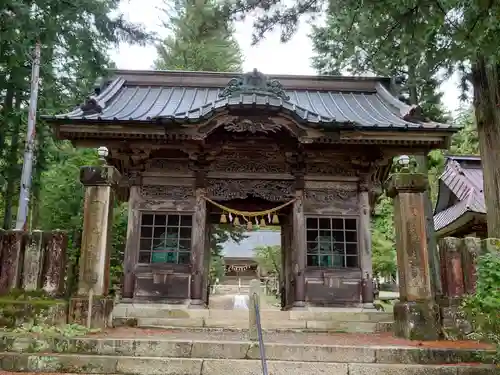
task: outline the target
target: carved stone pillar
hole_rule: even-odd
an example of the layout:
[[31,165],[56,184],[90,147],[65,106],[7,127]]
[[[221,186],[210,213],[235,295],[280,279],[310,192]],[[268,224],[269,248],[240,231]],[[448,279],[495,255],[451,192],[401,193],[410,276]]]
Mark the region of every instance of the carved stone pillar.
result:
[[82,167],[80,171],[80,179],[85,187],[84,210],[83,228],[79,269],[78,295],[71,299],[69,313],[69,322],[84,325],[89,325],[93,328],[106,328],[110,323],[110,319],[113,306],[113,298],[108,297],[110,278],[109,262],[113,211],[114,189],[117,185],[121,177],[118,171],[112,166],[105,165],[103,166]]
[[194,307],[200,307],[204,305],[203,287],[205,274],[204,273],[204,259],[207,220],[207,213],[206,202],[204,198],[206,194],[206,189],[198,187],[195,192],[195,203],[193,219],[192,236],[191,265],[191,300],[190,305]]
[[292,225],[293,235],[292,239],[294,259],[293,269],[294,275],[294,291],[295,291],[293,307],[297,308],[301,308],[305,307],[305,285],[306,253],[306,227],[303,208],[304,194],[304,190],[297,188],[295,196],[296,200],[293,204],[292,211]]
[[140,194],[140,175],[137,171],[132,171],[129,176],[129,192],[128,213],[127,232],[126,245],[124,255],[124,270],[122,290],[122,296],[125,298],[133,298],[135,285],[135,280],[134,269],[138,255],[138,251],[137,247],[138,243],[138,238],[140,234],[140,213],[136,207]]
[[366,304],[366,307],[373,307],[373,277],[372,260],[371,241],[370,210],[369,191],[370,185],[363,181],[359,186],[359,229],[360,233],[359,238],[359,252],[360,266],[362,273],[362,278],[363,282],[362,287],[362,303]]
[[114,188],[120,179],[120,174],[113,166],[103,166],[81,167],[80,180],[85,187],[84,216],[81,251],[79,271],[78,295],[88,295],[91,289],[94,296],[103,296],[108,294],[109,286],[109,255],[113,209]]
[[415,173],[397,173],[390,178],[388,189],[388,195],[394,199],[394,222],[396,234],[396,244],[399,278],[400,301],[395,306],[394,310],[395,322],[394,326],[396,336],[412,339],[423,340],[437,340],[440,335],[439,311],[433,291],[431,278],[429,246],[426,236],[425,201],[425,196],[428,183],[426,175]]

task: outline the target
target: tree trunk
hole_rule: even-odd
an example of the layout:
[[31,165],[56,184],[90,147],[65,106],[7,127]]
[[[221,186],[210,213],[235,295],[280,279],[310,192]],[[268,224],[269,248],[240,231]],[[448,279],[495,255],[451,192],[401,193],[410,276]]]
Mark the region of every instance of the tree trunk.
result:
[[500,64],[491,65],[486,62],[485,58],[479,57],[475,63],[472,70],[472,80],[474,95],[474,104],[479,140],[479,145],[482,163],[484,186],[484,193],[487,210],[487,218],[488,236],[491,238],[500,238],[500,153],[498,149],[500,142]]
[[4,202],[5,211],[4,215],[3,226],[4,229],[12,229],[12,208],[17,184],[19,181],[19,167],[18,163],[19,153],[19,134],[21,130],[21,117],[19,116],[21,92],[17,92],[15,98],[15,107],[16,117],[14,120],[11,113],[9,116],[14,122],[12,129],[9,154],[7,158],[7,162],[8,166],[5,174],[7,177],[7,183],[5,191]]

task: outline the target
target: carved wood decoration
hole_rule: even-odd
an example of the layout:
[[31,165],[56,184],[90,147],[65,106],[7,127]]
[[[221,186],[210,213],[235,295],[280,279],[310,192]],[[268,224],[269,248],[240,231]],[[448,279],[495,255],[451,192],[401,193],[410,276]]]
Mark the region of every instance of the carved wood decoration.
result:
[[277,152],[253,151],[226,151],[217,157],[214,162],[210,165],[208,170],[214,172],[245,173],[286,173],[290,171],[284,159]]
[[272,122],[260,121],[259,120],[255,121],[249,118],[238,118],[232,122],[227,122],[224,126],[225,131],[240,132],[248,132],[254,134],[259,132],[264,133],[276,132],[281,129],[281,125]]
[[183,127],[183,133],[197,140],[204,140],[217,129],[221,128],[230,133],[242,133],[268,135],[284,130],[293,138],[299,139],[316,138],[322,136],[321,131],[309,128],[299,124],[291,118],[289,118],[285,115],[277,116],[255,115],[248,113],[237,115],[229,114],[229,111],[224,111],[203,124],[194,126],[191,125]]
[[333,162],[331,163],[308,163],[306,166],[306,170],[307,174],[314,175],[339,176],[343,176],[354,177],[358,175],[358,172],[353,166],[346,163]]
[[257,197],[273,202],[277,202],[286,201],[293,198],[294,190],[293,181],[273,180],[238,180],[216,179],[209,179],[208,184],[207,193],[209,198],[214,200],[225,201],[236,199],[245,199],[250,196]]
[[149,160],[147,164],[146,169],[153,170],[160,170],[168,172],[189,173],[190,171],[190,160],[180,160],[161,158],[155,158],[150,160]]
[[189,186],[177,186],[155,185],[145,185],[140,187],[140,193],[141,197],[145,199],[160,200],[173,200],[177,201],[188,200],[194,197],[193,187]]
[[338,209],[342,211],[350,211],[358,209],[358,193],[356,185],[328,182],[315,182],[314,185],[308,187],[305,191],[305,198],[307,203],[317,204],[327,206]]

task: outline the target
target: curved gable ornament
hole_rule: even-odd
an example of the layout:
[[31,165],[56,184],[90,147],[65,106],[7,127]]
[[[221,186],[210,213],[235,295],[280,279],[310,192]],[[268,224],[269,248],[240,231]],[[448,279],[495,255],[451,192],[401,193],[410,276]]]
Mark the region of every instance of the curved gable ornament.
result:
[[232,115],[225,111],[208,121],[197,129],[196,134],[192,135],[193,139],[204,140],[217,129],[221,128],[230,133],[243,133],[269,135],[285,129],[291,136],[300,140],[311,137],[314,138],[321,136],[320,132],[316,130],[307,128],[298,124],[294,121],[283,116],[242,116]]
[[242,94],[258,94],[271,96],[285,100],[289,100],[290,98],[286,93],[282,85],[279,81],[274,79],[272,80],[256,69],[252,71],[244,74],[240,77],[231,79],[225,88],[219,95],[220,98],[225,98],[235,96]]

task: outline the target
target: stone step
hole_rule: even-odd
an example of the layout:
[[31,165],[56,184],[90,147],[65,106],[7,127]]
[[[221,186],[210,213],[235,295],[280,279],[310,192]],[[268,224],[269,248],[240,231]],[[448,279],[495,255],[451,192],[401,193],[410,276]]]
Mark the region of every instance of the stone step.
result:
[[[98,358],[102,356],[135,357],[182,358],[242,359],[254,360],[261,359],[258,344],[249,341],[242,335],[240,341],[232,340],[207,340],[191,339],[199,335],[188,336],[184,339],[167,339],[168,335],[136,338],[110,337],[61,338],[53,337],[42,338],[36,337],[8,336],[4,338],[0,352],[8,356],[17,353],[40,355],[47,353],[58,354],[77,354],[85,356],[92,355]],[[469,363],[479,362],[484,350],[476,349],[425,348],[414,346],[364,345],[315,344],[311,343],[294,343],[294,336],[290,336],[289,342],[265,342],[266,359],[275,361],[308,362],[401,364],[431,364],[435,365]]]
[[[323,332],[328,331],[335,332],[358,333],[364,333],[387,332],[392,328],[392,322],[335,321],[337,320],[327,321],[284,320],[262,320],[262,328],[265,330],[306,330],[314,332]],[[249,325],[248,319],[216,319],[210,318],[189,318],[185,319],[159,318],[137,318],[137,326],[143,328],[162,328],[164,329],[185,327],[188,328],[208,328],[231,329],[248,329]]]
[[[178,375],[210,375],[231,374],[262,375],[261,361],[256,359],[225,359],[146,357],[102,355],[60,354],[45,353],[41,354],[21,353],[0,353],[1,360],[0,365],[3,371],[29,372],[90,373],[97,374]],[[492,375],[498,373],[493,366],[481,365],[448,364],[444,365],[414,364],[394,364],[338,362],[315,362],[267,360],[269,375],[323,375],[327,374],[338,375],[393,375],[397,374],[412,375]]]
[[[190,309],[186,307],[171,306],[159,304],[128,304],[123,303],[116,305],[113,311],[113,316],[117,318],[210,318],[216,320],[225,320],[230,319],[247,320],[249,315],[248,310],[244,310],[206,309]],[[393,314],[389,312],[384,312],[373,310],[354,309],[344,308],[323,309],[288,311],[283,311],[272,309],[264,309],[260,311],[262,320],[293,320],[316,321],[365,322],[389,322],[393,321]]]

